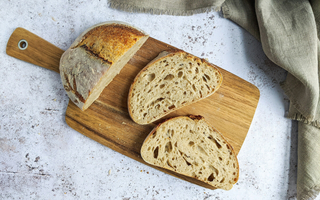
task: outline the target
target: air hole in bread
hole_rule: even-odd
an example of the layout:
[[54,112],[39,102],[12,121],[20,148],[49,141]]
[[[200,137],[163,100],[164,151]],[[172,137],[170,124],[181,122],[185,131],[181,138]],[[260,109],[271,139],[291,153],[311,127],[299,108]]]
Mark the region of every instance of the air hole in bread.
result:
[[159,98],[153,103],[157,103],[165,99],[163,98]]
[[208,156],[208,155],[204,149],[200,146],[198,144],[197,148],[199,152],[207,156]]
[[189,146],[193,146],[194,144],[193,140],[192,142],[191,140],[189,143]]
[[223,183],[225,179],[224,177],[220,182],[221,183]]
[[218,177],[219,173],[218,168],[217,170],[214,166],[210,165],[209,164],[209,168],[213,171],[214,171],[214,172]]
[[174,135],[174,130],[172,128],[171,133],[171,137],[175,136]]
[[197,66],[195,69],[195,73],[198,74],[199,72],[199,70]]
[[173,109],[177,106],[174,105],[170,105],[172,106],[168,107],[169,110]]
[[174,146],[177,147],[177,141]]
[[172,143],[169,141],[165,146],[165,152],[171,153],[172,149]]
[[161,89],[166,86],[164,85],[166,84],[162,84],[162,86],[161,84],[159,88]]
[[181,78],[183,76],[183,72],[181,70],[178,74],[178,78]]
[[174,75],[170,74],[169,74],[163,79],[165,80],[169,80],[169,81],[173,79],[174,77]]
[[212,182],[215,178],[212,172],[211,174],[208,178],[208,181]]
[[173,167],[169,160],[167,160],[167,165],[172,168],[173,168]]
[[159,147],[157,146],[154,151],[153,154],[154,158],[157,159],[158,157],[158,153]]
[[184,158],[187,165],[190,166],[192,164],[189,162]]
[[210,87],[206,84],[207,89],[208,87],[208,92],[210,92]]
[[194,84],[193,83],[192,87],[195,92],[197,91],[197,90]]
[[156,138],[155,137],[157,133],[156,131],[155,131],[152,136],[152,138]]
[[218,149],[220,149],[222,146],[217,142],[218,141],[214,139],[211,141],[214,141]]
[[202,95],[202,94],[201,90],[200,92],[199,90],[200,98],[204,97]]
[[219,159],[221,162],[223,160],[220,156]]
[[185,90],[183,94],[186,95],[187,95],[187,92]]
[[204,75],[206,79],[206,80],[210,81],[211,79],[209,75],[205,74]]
[[146,113],[144,113],[143,116],[144,117],[148,114]]
[[160,107],[160,105],[158,104],[154,107],[157,109],[161,108]]

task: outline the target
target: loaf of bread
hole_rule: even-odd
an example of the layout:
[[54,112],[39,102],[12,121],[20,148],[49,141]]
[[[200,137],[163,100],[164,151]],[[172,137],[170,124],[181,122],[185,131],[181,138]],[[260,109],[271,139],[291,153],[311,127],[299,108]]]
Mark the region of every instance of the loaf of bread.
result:
[[186,176],[193,177],[214,187],[226,190],[230,190],[238,180],[239,174],[239,167],[237,158],[232,147],[217,130],[212,127],[200,116],[182,116],[170,119],[160,124],[152,130],[143,143],[141,150],[141,155],[144,161],[150,164],[163,168],[177,172]]
[[115,21],[98,24],[84,31],[73,43],[67,51],[65,51],[60,60],[60,66],[59,66],[62,83],[71,101],[77,105],[80,109],[85,110],[97,99],[103,90],[113,79],[140,48],[149,36],[142,31],[127,24],[122,22],[113,22]]
[[131,117],[137,124],[148,124],[157,120],[175,110],[212,95],[220,86],[222,82],[222,75],[219,71],[216,66],[203,59],[197,57],[180,50],[168,52],[165,51],[161,53],[143,69],[140,72],[135,78],[128,95],[128,110]]

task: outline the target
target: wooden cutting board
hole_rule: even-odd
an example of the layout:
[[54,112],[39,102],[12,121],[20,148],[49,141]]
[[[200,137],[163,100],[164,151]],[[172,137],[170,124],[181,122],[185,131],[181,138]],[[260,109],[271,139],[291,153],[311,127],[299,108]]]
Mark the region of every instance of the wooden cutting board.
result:
[[[216,189],[211,186],[201,182],[193,178],[183,176],[170,171],[152,166],[144,162],[140,155],[140,149],[144,140],[150,131],[161,121],[167,118],[182,115],[192,114],[204,116],[208,123],[209,123],[221,132],[234,148],[237,155],[247,135],[247,134],[257,106],[259,98],[259,90],[255,86],[231,73],[219,67],[224,79],[222,85],[218,91],[211,96],[205,99],[185,107],[174,112],[153,124],[147,125],[139,125],[133,122],[130,117],[127,110],[127,98],[130,85],[138,72],[150,61],[158,55],[161,51],[176,48],[167,44],[150,37],[141,48],[114,79],[105,89],[100,96],[86,111],[82,111],[70,101],[66,111],[66,122],[70,127],[92,139],[112,149],[133,159],[157,169],[171,175],[207,188]],[[17,28],[11,36],[8,42],[6,51],[8,55],[54,71],[59,73],[59,60],[64,51],[30,32],[22,28]],[[27,41],[28,45],[25,50],[21,50],[18,43],[22,40]],[[20,47],[25,47],[27,43],[21,42]]]

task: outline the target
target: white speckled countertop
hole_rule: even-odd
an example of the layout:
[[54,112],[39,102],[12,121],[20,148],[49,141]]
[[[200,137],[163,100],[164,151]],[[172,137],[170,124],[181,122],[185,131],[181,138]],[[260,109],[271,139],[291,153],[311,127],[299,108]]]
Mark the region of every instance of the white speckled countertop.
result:
[[[297,124],[285,118],[289,103],[278,84],[285,79],[286,72],[267,59],[262,50],[260,43],[248,33],[216,12],[211,12],[189,16],[160,16],[120,12],[109,8],[106,0],[96,1],[84,0],[79,2],[58,0],[36,1],[15,1],[1,0],[0,5],[0,124],[0,199],[118,199],[122,200],[149,199],[155,200],[166,199],[247,199],[296,199],[297,137]],[[165,174],[122,155],[88,138],[68,127],[64,119],[68,98],[62,86],[59,74],[8,56],[5,51],[8,39],[16,27],[23,27],[62,49],[66,50],[80,33],[94,24],[111,20],[116,20],[128,22],[146,31],[152,37],[175,46],[200,57],[208,58],[211,62],[258,86],[261,95],[256,113],[246,139],[238,156],[240,167],[240,176],[238,182],[231,191],[205,189]]]

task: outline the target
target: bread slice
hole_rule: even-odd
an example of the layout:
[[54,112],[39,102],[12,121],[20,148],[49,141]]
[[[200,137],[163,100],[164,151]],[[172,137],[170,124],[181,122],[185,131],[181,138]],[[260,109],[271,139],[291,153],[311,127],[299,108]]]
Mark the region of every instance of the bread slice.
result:
[[202,116],[182,116],[170,119],[160,124],[152,130],[143,143],[141,150],[141,155],[144,161],[150,164],[180,173],[186,176],[193,177],[214,187],[226,190],[230,190],[238,180],[239,174],[239,167],[236,155],[232,147],[217,130],[212,127],[206,122]]
[[180,50],[178,50],[169,52],[165,51],[161,53],[142,70],[140,72],[135,78],[128,95],[128,110],[131,117],[137,124],[148,124],[157,120],[173,111],[197,101],[205,98],[213,94],[220,86],[222,82],[222,75],[219,71],[216,66],[203,59],[197,57]]
[[60,72],[62,83],[69,97],[80,109],[85,110],[97,99],[103,90],[121,70],[130,59],[139,49],[147,39],[149,37],[144,32],[125,23],[112,21],[98,24],[86,30],[78,37],[67,51],[65,51],[60,60]]

